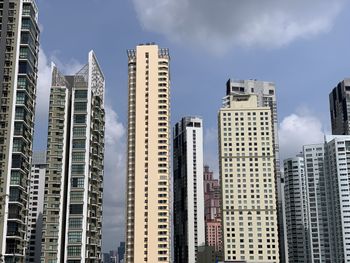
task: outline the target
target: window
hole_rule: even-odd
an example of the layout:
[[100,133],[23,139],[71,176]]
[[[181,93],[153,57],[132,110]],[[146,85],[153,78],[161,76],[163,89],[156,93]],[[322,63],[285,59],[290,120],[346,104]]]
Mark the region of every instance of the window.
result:
[[85,165],[81,164],[73,164],[71,167],[71,171],[72,173],[76,173],[83,174],[85,171]]
[[81,247],[79,246],[68,246],[68,256],[80,256],[81,252]]
[[71,181],[72,187],[77,188],[83,188],[84,186],[84,178],[72,178]]
[[68,235],[68,241],[70,244],[75,243],[79,243],[81,242],[82,234],[83,233],[75,231],[73,232],[69,232]]
[[24,108],[18,107],[16,107],[15,115],[15,119],[18,120],[24,120],[26,116],[26,112],[25,112]]
[[73,142],[73,149],[85,149],[85,139],[74,139]]
[[83,127],[74,127],[73,130],[73,135],[76,136],[85,136],[86,134],[86,129]]
[[75,93],[75,98],[78,99],[83,98],[87,98],[87,90],[76,90]]
[[70,197],[71,201],[81,201],[83,200],[84,192],[78,191],[80,192],[76,191],[72,191],[70,194]]
[[74,117],[74,123],[79,124],[85,124],[86,122],[86,114],[75,114]]
[[75,162],[81,162],[85,160],[85,152],[73,152],[72,157],[72,161]]
[[70,218],[69,221],[69,228],[73,229],[77,229],[82,228],[82,219],[80,218]]
[[24,92],[17,92],[16,103],[19,104],[24,104],[26,100],[26,96]]
[[70,207],[70,214],[75,215],[80,214],[80,216],[83,212],[83,205],[81,204],[71,204]]
[[87,103],[85,102],[76,102],[75,101],[74,106],[75,111],[86,111],[87,107]]

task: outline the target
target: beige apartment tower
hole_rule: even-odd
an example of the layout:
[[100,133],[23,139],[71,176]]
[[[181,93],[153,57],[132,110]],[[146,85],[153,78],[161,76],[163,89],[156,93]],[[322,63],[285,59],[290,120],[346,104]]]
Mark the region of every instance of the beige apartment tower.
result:
[[127,172],[126,251],[126,263],[138,263],[147,262],[151,263],[164,262],[170,262],[170,206],[169,202],[170,196],[169,185],[170,181],[169,152],[170,135],[169,118],[169,88],[170,84],[169,67],[169,51],[154,44],[146,44],[127,51],[128,57],[129,92],[128,117],[128,139]]
[[259,105],[258,94],[246,94],[238,92],[233,92],[225,99],[225,105],[219,110],[219,151],[220,179],[222,186],[222,232],[224,257],[225,261],[256,263],[279,263],[279,251],[277,217],[275,164],[273,122],[272,107]]

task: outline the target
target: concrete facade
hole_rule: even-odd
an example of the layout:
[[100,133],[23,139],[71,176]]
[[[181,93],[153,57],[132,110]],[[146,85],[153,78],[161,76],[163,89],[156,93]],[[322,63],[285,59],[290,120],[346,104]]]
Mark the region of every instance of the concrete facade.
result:
[[289,262],[309,262],[308,239],[308,212],[306,188],[306,180],[304,162],[303,156],[297,156],[297,157],[285,159],[283,163],[284,164],[285,192],[285,197],[286,223],[287,227],[286,230],[288,245],[288,256]]
[[174,149],[173,164],[174,174],[173,172],[174,192],[174,263],[194,263],[198,262],[198,247],[205,245],[204,201],[203,178],[203,127],[202,120],[197,117],[185,117],[175,125],[173,132],[173,145]]
[[90,51],[88,58],[88,62],[79,72],[72,76],[63,76],[54,64],[52,68],[52,84],[50,98],[47,157],[47,166],[45,182],[43,242],[41,262],[49,263],[102,262],[101,246],[103,178],[104,166],[104,140],[105,122],[104,99],[104,77],[94,53]]
[[42,231],[43,223],[43,215],[44,193],[45,184],[46,162],[46,150],[41,152],[33,152],[29,190],[28,218],[27,243],[26,258],[26,262],[40,262],[41,252]]
[[[223,240],[224,260],[229,261],[239,260],[249,262],[280,262],[279,251],[277,209],[276,174],[274,119],[273,109],[269,106],[260,106],[257,94],[246,94],[239,91],[234,91],[224,99],[224,106],[220,109],[218,118],[219,122],[219,158],[222,199],[222,220]],[[274,93],[274,86],[271,86],[271,93]]]
[[32,151],[37,77],[39,44],[38,10],[34,0],[10,0],[8,1],[0,1],[0,89],[0,179],[0,261],[9,262],[24,262],[26,244],[27,224],[28,184],[30,177],[30,170]]
[[129,87],[128,118],[127,182],[126,211],[126,255],[125,262],[129,263],[156,262],[171,262],[170,195],[170,105],[170,94],[169,51],[154,44],[146,44],[127,51],[128,57],[128,83]]

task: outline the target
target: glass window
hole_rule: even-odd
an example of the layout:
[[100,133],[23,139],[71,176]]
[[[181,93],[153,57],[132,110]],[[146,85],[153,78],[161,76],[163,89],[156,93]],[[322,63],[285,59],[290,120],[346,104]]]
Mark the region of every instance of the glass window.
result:
[[75,98],[87,98],[87,90],[76,90],[75,93]]
[[75,101],[74,106],[75,111],[86,111],[87,107],[87,103],[85,102],[76,102]]
[[24,108],[18,107],[16,107],[15,118],[17,120],[24,120],[25,118],[25,112]]
[[71,201],[81,201],[83,200],[84,192],[80,191],[79,192],[77,191],[73,191],[70,193],[70,197]]
[[69,221],[69,228],[73,228],[76,229],[82,228],[82,218],[70,218]]
[[85,170],[85,165],[83,164],[73,164],[71,167],[71,171],[72,173],[76,173],[83,174]]
[[85,124],[86,122],[86,114],[75,114],[74,117],[74,123],[79,124]]
[[83,205],[81,204],[71,204],[70,207],[70,214],[75,215],[79,215],[77,214],[81,215],[83,212]]
[[76,136],[85,136],[86,134],[86,128],[82,127],[74,127],[73,130],[73,135]]
[[85,139],[73,139],[73,149],[85,149]]
[[72,157],[72,161],[75,162],[81,162],[85,160],[85,152],[73,152]]
[[75,231],[73,232],[69,232],[68,235],[68,242],[71,243],[79,243],[81,242],[82,234],[81,232]]
[[27,84],[27,79],[23,77],[19,77],[17,83],[18,87],[22,89],[25,89]]
[[26,99],[26,96],[24,92],[17,92],[16,103],[19,104],[24,104]]
[[81,247],[79,246],[68,246],[68,256],[80,256],[81,252]]
[[78,177],[80,178],[72,178],[71,180],[71,184],[73,188],[83,188],[84,186],[84,178]]

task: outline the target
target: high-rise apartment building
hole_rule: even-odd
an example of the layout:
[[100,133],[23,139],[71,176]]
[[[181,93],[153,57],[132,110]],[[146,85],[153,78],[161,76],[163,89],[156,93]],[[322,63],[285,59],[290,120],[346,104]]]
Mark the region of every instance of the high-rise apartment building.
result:
[[330,258],[330,262],[350,262],[350,219],[350,164],[348,160],[350,159],[350,136],[327,136],[324,150],[325,152],[325,179],[327,202],[327,210],[329,230]]
[[198,258],[198,247],[205,245],[204,199],[203,180],[203,129],[202,120],[197,117],[185,117],[175,125],[173,132],[173,144],[174,150],[173,163],[174,175],[173,173],[174,191],[174,256],[175,263],[199,263]]
[[308,253],[310,262],[330,262],[330,253],[329,236],[327,214],[326,183],[324,167],[324,144],[315,144],[311,145],[307,145],[303,146],[303,150],[305,166],[306,197],[307,199],[307,216],[308,222],[307,226],[308,230]]
[[252,79],[248,80],[235,80],[229,79],[226,84],[226,94],[228,97],[231,93],[242,94],[253,94],[257,95],[258,105],[261,106],[271,107],[272,121],[273,144],[273,148],[275,159],[275,170],[277,198],[278,202],[277,204],[278,212],[278,219],[279,247],[279,254],[281,263],[287,262],[286,248],[285,247],[286,242],[284,224],[284,196],[282,193],[282,189],[281,185],[283,184],[280,172],[279,147],[277,117],[277,103],[275,89],[275,84],[271,82],[261,81]]
[[[222,193],[222,222],[223,240],[224,260],[231,261],[262,262],[266,263],[280,262],[279,253],[276,182],[275,153],[274,110],[269,104],[263,105],[259,102],[259,95],[233,90],[226,98],[218,116],[219,124],[219,154],[220,178]],[[265,84],[272,90],[268,93],[274,94],[274,85]],[[253,85],[250,90],[254,89]]]
[[43,209],[45,181],[46,165],[46,150],[41,152],[33,152],[32,161],[29,189],[28,219],[27,239],[26,262],[40,262],[41,252],[42,231],[43,221]]
[[287,227],[286,231],[288,248],[288,256],[289,262],[309,262],[308,251],[308,209],[307,202],[305,169],[303,156],[298,156],[293,158],[289,158],[284,161],[285,196],[286,223]]
[[41,262],[50,263],[101,262],[102,197],[103,187],[104,155],[104,122],[105,117],[104,106],[104,77],[94,53],[90,51],[88,58],[88,62],[77,74],[70,76],[65,76],[60,73],[56,66],[52,66],[52,84],[50,98],[47,155],[47,166],[45,182],[43,241]]
[[127,51],[128,56],[129,92],[128,115],[128,147],[127,158],[126,239],[126,263],[159,262],[170,262],[171,258],[170,241],[171,243],[170,222],[170,136],[169,118],[170,114],[169,96],[170,86],[169,63],[170,58],[168,49],[160,48],[154,44],[146,44]]
[[337,135],[350,135],[350,79],[345,79],[339,83],[332,91],[329,95],[330,109],[331,122],[332,128],[332,134]]
[[204,212],[205,221],[206,245],[213,247],[215,251],[222,251],[221,224],[221,188],[218,179],[213,178],[213,172],[209,170],[209,166],[204,166],[204,171],[203,175],[204,179],[203,181],[204,185],[204,200],[205,214]]
[[9,262],[24,262],[26,242],[28,189],[32,151],[37,75],[39,43],[38,12],[37,6],[34,0],[0,0],[0,7],[0,133],[0,257],[0,261]]

